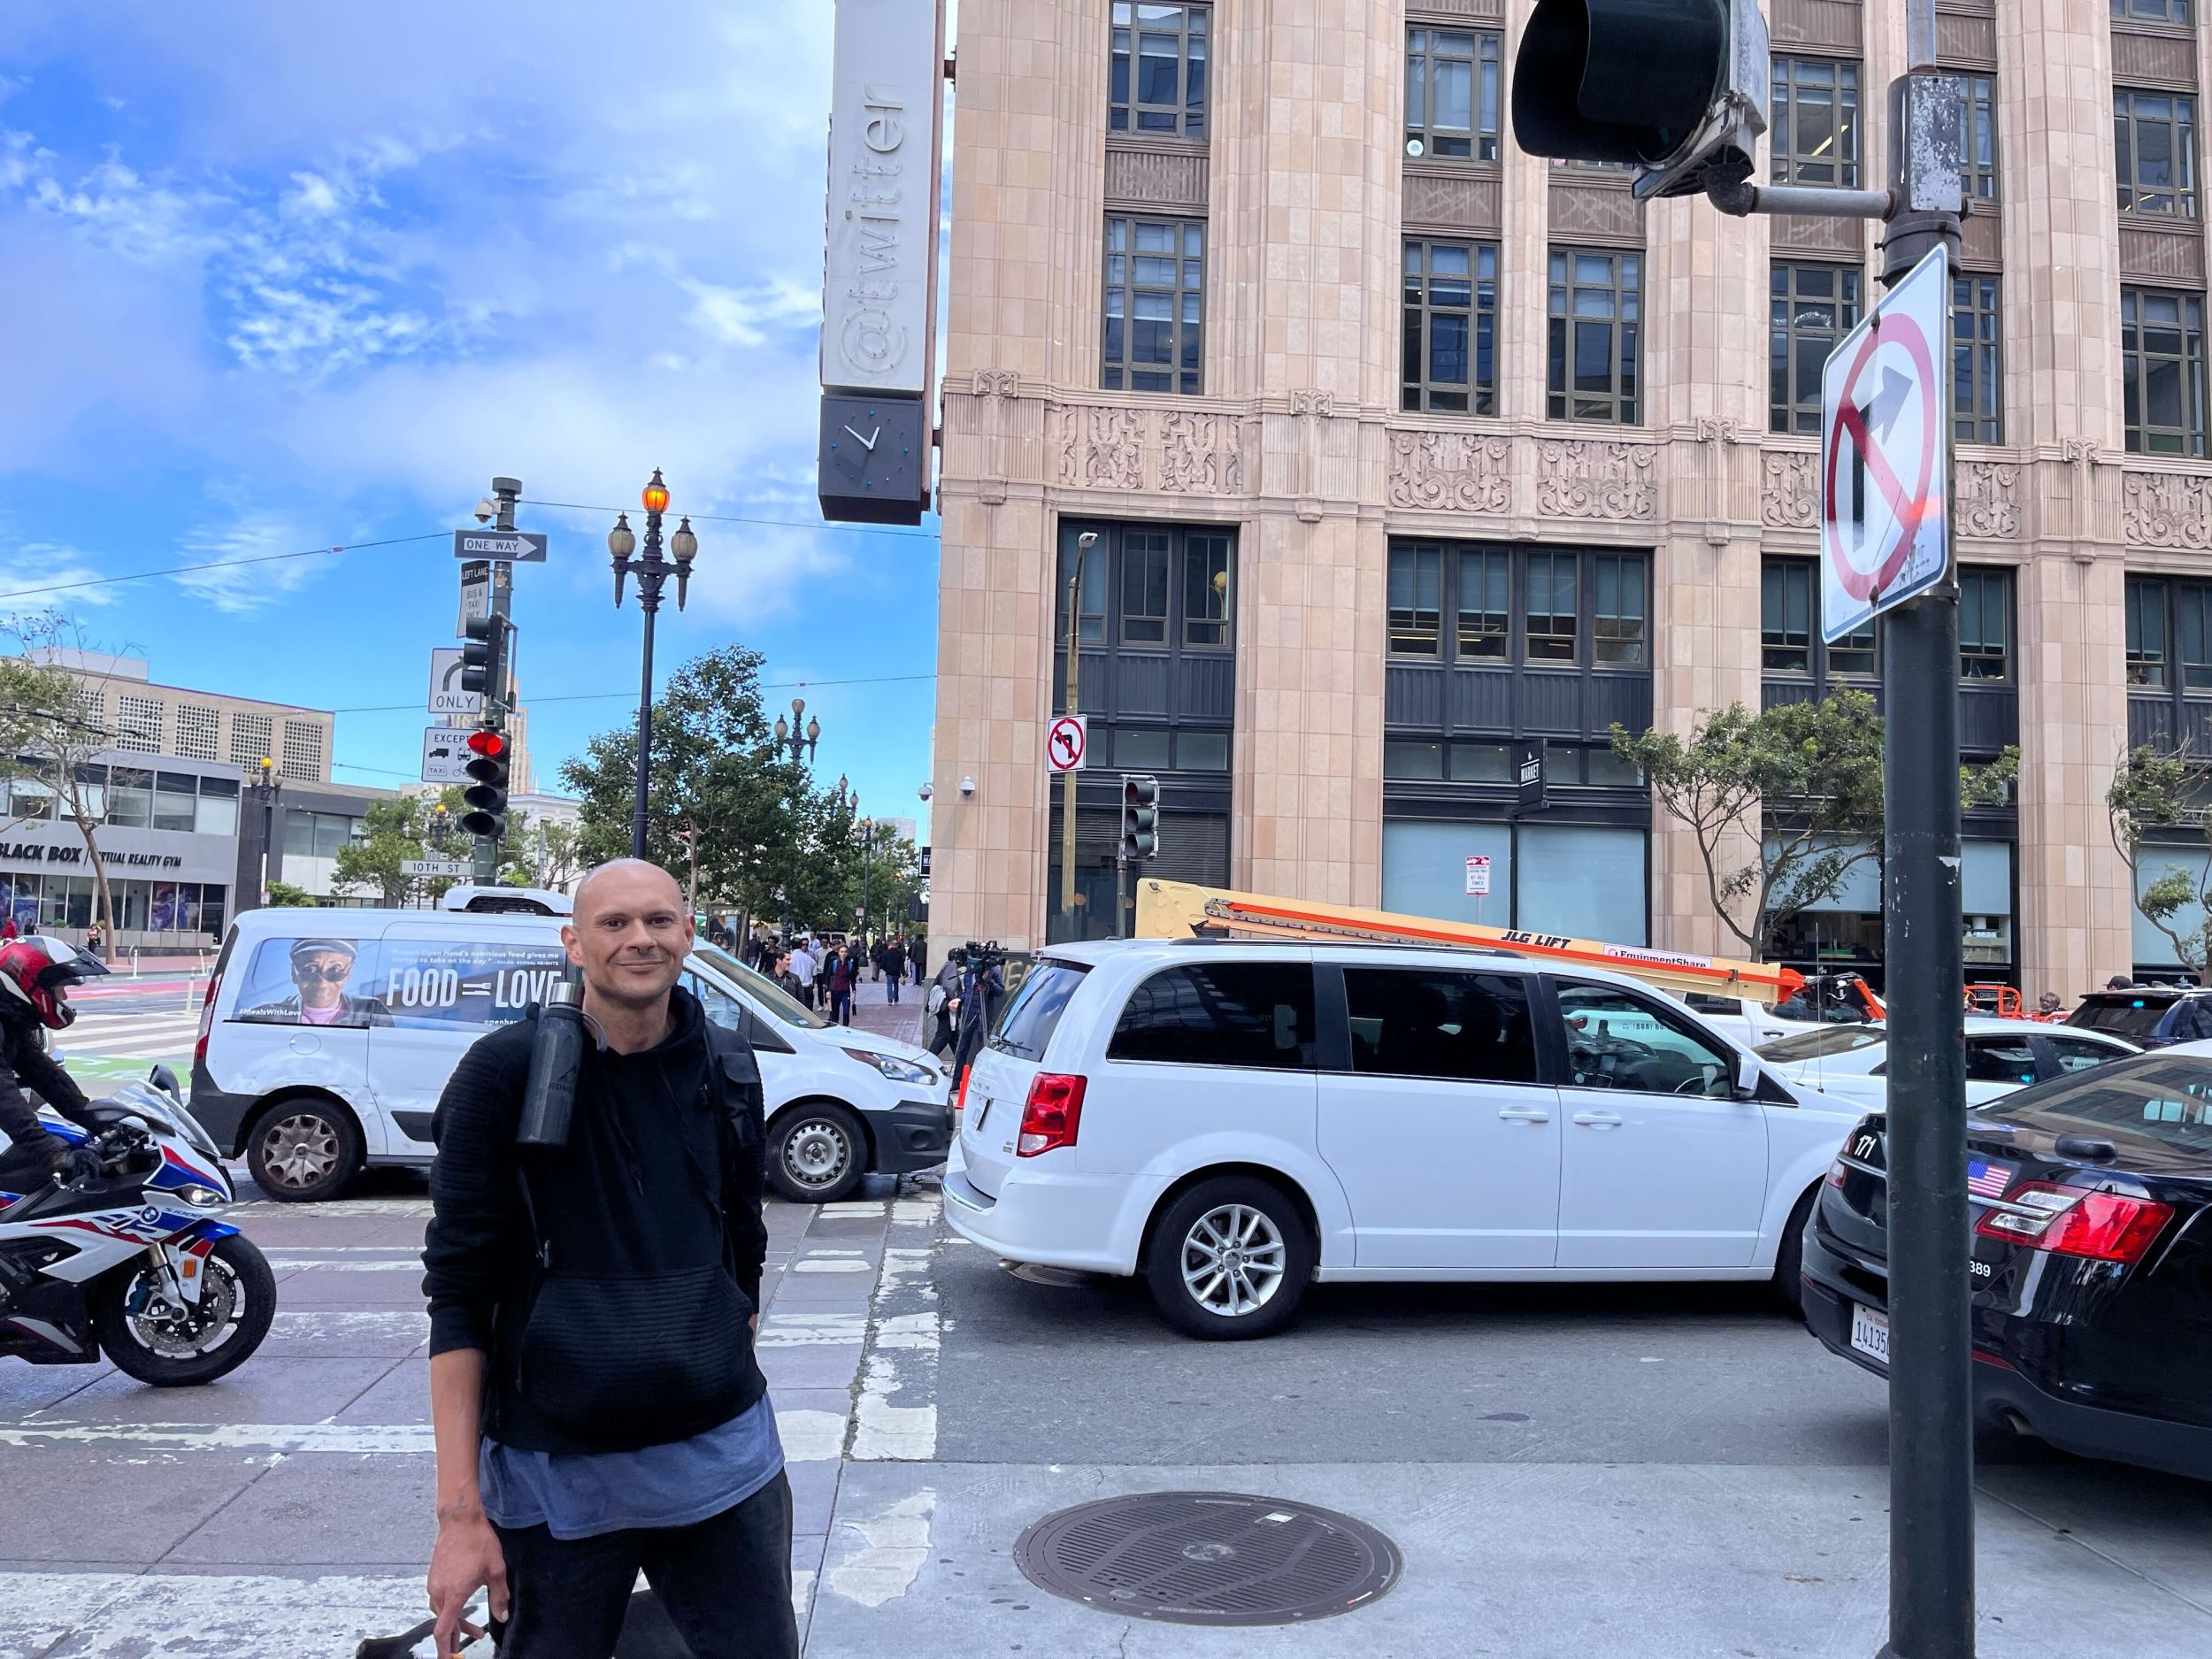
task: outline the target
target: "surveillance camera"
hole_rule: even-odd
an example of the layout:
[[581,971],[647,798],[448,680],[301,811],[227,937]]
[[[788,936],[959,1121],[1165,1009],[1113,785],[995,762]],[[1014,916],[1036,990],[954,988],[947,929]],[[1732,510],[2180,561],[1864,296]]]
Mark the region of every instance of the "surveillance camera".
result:
[[926,803],[933,797],[933,787],[930,782],[926,782],[918,788],[918,797]]
[[971,796],[975,793],[976,784],[972,776],[964,776],[959,782],[959,790],[963,796]]
[[474,511],[474,516],[480,524],[488,523],[495,515],[497,511],[493,502],[488,497],[480,500]]

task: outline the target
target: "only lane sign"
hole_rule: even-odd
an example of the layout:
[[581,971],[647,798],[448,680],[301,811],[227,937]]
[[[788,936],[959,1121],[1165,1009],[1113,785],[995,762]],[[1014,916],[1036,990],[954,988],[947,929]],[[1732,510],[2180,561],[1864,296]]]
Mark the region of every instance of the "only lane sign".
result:
[[1951,361],[1947,336],[1951,285],[1947,251],[1939,246],[1910,271],[1830,355],[1824,372],[1821,458],[1822,626],[1824,640],[1832,644],[1945,579],[1948,569],[1947,499]]

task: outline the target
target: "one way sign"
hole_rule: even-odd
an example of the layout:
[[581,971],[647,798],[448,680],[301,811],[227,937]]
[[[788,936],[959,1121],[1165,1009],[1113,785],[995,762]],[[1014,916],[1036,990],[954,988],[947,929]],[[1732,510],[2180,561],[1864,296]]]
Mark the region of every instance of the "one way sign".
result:
[[549,539],[544,534],[493,529],[454,531],[454,552],[456,558],[513,562],[546,562]]
[[1951,283],[1947,250],[1938,245],[1833,351],[1824,370],[1820,523],[1823,578],[1822,632],[1831,644],[1864,627],[1874,618],[1945,580],[1948,564],[1947,499],[1950,453],[1951,364],[1947,336]]

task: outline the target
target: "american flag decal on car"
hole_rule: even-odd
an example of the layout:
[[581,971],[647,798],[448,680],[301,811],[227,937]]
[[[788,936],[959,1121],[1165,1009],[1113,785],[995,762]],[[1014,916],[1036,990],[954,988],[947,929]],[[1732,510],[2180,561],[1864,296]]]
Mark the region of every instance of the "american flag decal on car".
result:
[[1969,1195],[1998,1201],[2004,1196],[2016,1166],[2008,1164],[1975,1158],[1969,1161],[1968,1183]]

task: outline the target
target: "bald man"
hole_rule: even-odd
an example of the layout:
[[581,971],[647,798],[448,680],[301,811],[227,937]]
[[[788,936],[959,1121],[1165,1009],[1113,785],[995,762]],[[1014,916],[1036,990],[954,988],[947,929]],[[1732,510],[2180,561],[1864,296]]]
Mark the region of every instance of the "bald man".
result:
[[693,918],[672,877],[651,864],[626,858],[596,867],[579,884],[563,942],[582,976],[586,1046],[567,1145],[518,1147],[516,1137],[537,1021],[518,1021],[480,1038],[453,1072],[436,1112],[432,1220],[425,1249],[438,1532],[427,1581],[440,1659],[454,1653],[471,1598],[485,1588],[503,1659],[611,1659],[638,1573],[643,1572],[697,1659],[796,1659],[790,1582],[791,1499],[772,1408],[751,1350],[766,1239],[762,1216],[763,1101],[758,1070],[742,1037],[712,1025],[678,980],[693,942]]

